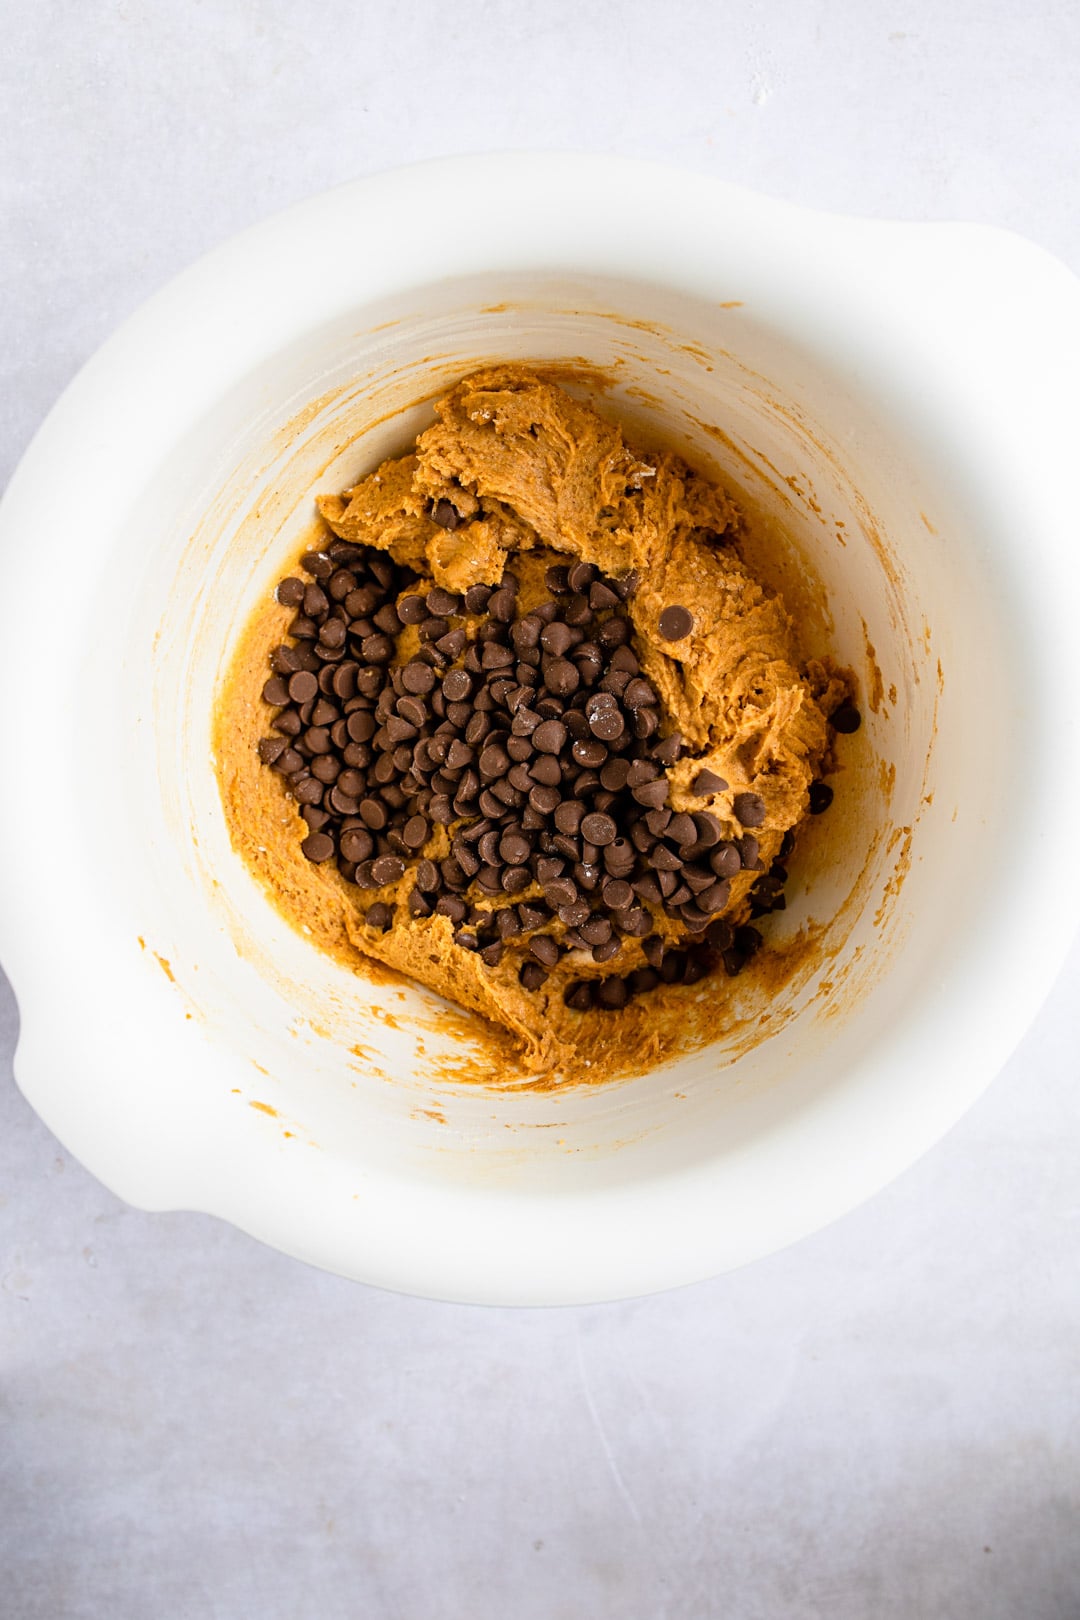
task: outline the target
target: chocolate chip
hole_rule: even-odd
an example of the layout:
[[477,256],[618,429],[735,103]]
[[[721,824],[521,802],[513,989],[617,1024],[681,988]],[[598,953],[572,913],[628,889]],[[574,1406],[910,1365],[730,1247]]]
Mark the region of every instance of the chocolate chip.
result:
[[406,691],[415,697],[424,697],[436,686],[436,674],[430,664],[421,663],[421,659],[412,658],[402,671],[402,684]]
[[812,815],[817,815],[827,810],[833,801],[834,795],[833,789],[827,783],[820,781],[813,781],[809,789],[809,810]]
[[554,818],[556,827],[560,833],[570,836],[575,836],[579,830],[586,812],[586,807],[580,800],[569,799],[563,801],[556,810]]
[[366,911],[365,922],[368,927],[384,932],[389,930],[393,921],[393,911],[389,904],[382,902],[377,902]]
[[724,909],[730,898],[730,882],[725,879],[712,884],[697,895],[697,905],[701,911],[711,915]]
[[427,894],[437,893],[441,885],[441,876],[434,862],[425,858],[418,863],[415,875],[415,887]]
[[609,815],[602,813],[594,813],[584,817],[581,826],[582,835],[590,842],[599,846],[610,844],[617,836],[617,827],[615,822]]
[[587,710],[588,723],[591,731],[596,738],[604,742],[616,741],[625,731],[625,722],[613,699],[611,707],[595,708],[590,712]]
[[270,661],[271,667],[276,674],[288,676],[305,666],[303,653],[298,649],[287,644],[281,644],[270,653]]
[[532,760],[529,767],[531,777],[537,784],[547,787],[555,787],[561,784],[562,778],[562,771],[558,759],[553,755],[541,755]]
[[487,611],[490,617],[498,622],[507,623],[513,620],[515,611],[515,593],[510,589],[504,586],[492,593],[487,604]]
[[696,842],[698,837],[697,828],[693,819],[683,811],[671,817],[664,831],[666,837],[680,847],[680,851]]
[[316,863],[323,863],[332,856],[335,851],[333,839],[322,832],[313,832],[301,841],[301,850],[309,861]]
[[744,791],[735,794],[732,802],[732,806],[735,817],[744,827],[758,828],[765,822],[766,810],[765,802],[761,796],[753,792]]
[[544,892],[545,900],[551,905],[557,908],[574,904],[578,898],[578,892],[576,886],[572,880],[563,876],[552,879],[545,887]]
[[684,976],[686,964],[686,956],[683,951],[676,949],[666,950],[663,956],[659,968],[659,974],[662,982],[670,984],[680,982]]
[[601,580],[596,580],[589,586],[589,605],[593,612],[598,612],[618,605],[620,598],[616,591],[608,584]]
[[481,663],[484,671],[495,671],[509,668],[515,661],[514,653],[511,649],[493,641],[488,641],[483,644],[481,656]]
[[281,581],[277,587],[275,593],[276,599],[281,605],[293,608],[298,607],[303,600],[305,587],[302,581],[295,577],[289,577]]
[[461,862],[454,856],[444,858],[439,864],[440,873],[445,884],[448,888],[457,891],[462,891],[467,887],[471,874],[466,872]]
[[649,682],[641,677],[635,677],[628,682],[623,693],[623,701],[630,710],[637,710],[654,705],[657,701],[656,694]]
[[533,746],[544,754],[557,755],[565,744],[568,736],[566,726],[560,721],[552,719],[543,721],[535,730],[532,735]]
[[688,609],[680,605],[670,605],[662,611],[659,618],[659,632],[665,640],[673,642],[685,638],[690,632],[693,626],[693,618]]
[[731,976],[736,976],[759,950],[763,942],[760,933],[750,925],[735,928],[731,947],[722,952],[722,959],[726,972]]
[[262,698],[268,704],[274,707],[282,707],[290,701],[290,691],[288,683],[280,675],[274,675],[266,682],[262,690]]
[[465,593],[464,604],[467,612],[473,616],[477,616],[485,612],[492,593],[492,586],[483,584],[469,586]]
[[560,795],[557,787],[537,785],[529,790],[528,801],[534,812],[541,817],[546,817],[554,811],[560,802]]
[[381,886],[397,881],[404,874],[404,862],[399,856],[391,855],[384,855],[377,858],[373,863],[372,872],[377,884]]
[[560,658],[572,648],[575,638],[573,630],[566,624],[560,621],[555,621],[544,627],[540,636],[540,643],[544,652],[555,658]]
[[273,769],[286,776],[290,776],[301,769],[304,763],[303,756],[294,748],[286,747],[273,763]]
[[319,690],[317,678],[309,671],[301,670],[290,677],[288,684],[288,696],[294,703],[302,704],[315,699]]
[[516,709],[512,723],[512,734],[522,736],[531,736],[541,721],[541,715],[523,703]]
[[373,831],[381,831],[386,825],[388,818],[386,807],[380,799],[369,796],[361,800],[359,806],[359,814],[366,826]]
[[[623,879],[609,878],[603,884],[603,897],[606,905],[613,911],[621,911],[631,907],[634,892],[629,883]],[[659,902],[659,893],[656,898]]]
[[627,785],[630,764],[624,757],[615,757],[607,760],[600,770],[600,780],[605,790],[614,792],[618,792]]
[[560,697],[570,696],[578,689],[581,679],[579,672],[575,664],[564,658],[552,658],[546,665],[543,673],[544,685],[549,692]]
[[582,681],[587,685],[593,685],[603,671],[603,661],[600,650],[595,644],[585,643],[573,650],[574,661],[580,673]]
[[335,558],[331,556],[329,552],[324,550],[312,550],[304,554],[301,558],[301,566],[316,579],[323,580],[328,580],[335,570]]
[[530,942],[529,949],[536,960],[543,966],[550,969],[555,966],[559,958],[559,946],[550,934],[538,933]]
[[519,974],[519,982],[527,991],[534,992],[540,988],[546,980],[548,975],[537,961],[527,961],[522,964]]
[[490,741],[480,754],[478,764],[481,779],[490,782],[504,775],[509,768],[511,763],[508,755],[502,746]]
[[374,849],[374,841],[370,832],[363,826],[351,826],[342,831],[339,841],[340,852],[344,859],[353,863],[358,863],[370,858]]
[[450,670],[444,678],[442,684],[442,691],[448,702],[462,702],[466,700],[472,695],[474,688],[474,681],[467,671],[460,669]]
[[746,870],[763,870],[763,864],[760,859],[759,848],[759,843],[756,837],[751,834],[747,834],[734,841],[740,856],[742,868]]
[[511,865],[519,865],[526,861],[532,850],[529,841],[520,833],[509,831],[499,840],[498,851],[501,859]]
[[564,992],[564,1001],[566,1005],[574,1010],[583,1012],[588,1010],[592,1005],[593,995],[591,983],[587,980],[582,980],[569,985]]
[[625,910],[620,910],[615,917],[615,922],[623,933],[636,937],[643,937],[649,933],[652,925],[650,917],[647,911],[640,907],[632,907]]
[[603,647],[614,648],[629,642],[631,634],[631,628],[626,619],[620,616],[613,616],[604,622],[596,633],[596,638]]
[[455,839],[452,846],[455,865],[451,870],[454,881],[458,882],[458,869],[467,879],[477,875],[484,864],[495,865],[494,851],[484,850],[482,840],[479,854],[467,847],[463,840]]
[[726,790],[728,786],[727,782],[713,771],[706,768],[698,772],[691,785],[691,791],[696,795],[702,797],[711,796]]
[[500,938],[507,940],[521,932],[521,926],[515,910],[512,906],[506,906],[495,912],[494,916],[496,928]]
[[645,782],[632,789],[632,796],[640,804],[651,809],[659,808],[665,804],[668,793],[668,784],[665,778],[660,778],[654,781]]
[[419,696],[411,696],[407,695],[398,699],[397,710],[399,715],[416,728],[422,727],[427,721],[429,717],[429,711]]
[[382,665],[389,664],[393,658],[394,650],[394,644],[391,638],[382,634],[376,634],[365,637],[362,641],[361,646],[362,656],[368,664]]
[[713,873],[722,878],[733,877],[743,866],[739,849],[732,843],[721,843],[713,851],[709,859],[709,865]]
[[460,514],[450,501],[444,498],[439,498],[432,506],[430,516],[435,523],[446,530],[455,530],[463,520]]
[[613,976],[602,979],[595,992],[596,1006],[610,1010],[620,1009],[627,1004],[630,994],[627,984],[621,977]]
[[462,605],[462,600],[459,594],[449,591],[444,588],[436,586],[427,593],[425,600],[428,613],[433,616],[445,618],[459,613]]
[[356,694],[356,682],[358,667],[352,660],[337,664],[331,671],[331,688],[334,694],[339,700],[346,702],[352,699]]
[[575,741],[572,747],[572,756],[577,763],[591,769],[598,769],[605,763],[608,757],[607,747],[598,739],[590,738],[579,741]]
[[557,913],[559,919],[569,930],[574,931],[590,917],[590,910],[588,902],[580,900],[558,908]]
[[680,733],[675,731],[652,746],[651,753],[651,758],[665,767],[669,767],[677,762],[681,754],[683,745],[683,739]]
[[417,735],[417,727],[402,716],[395,714],[388,718],[385,729],[387,739],[394,749],[401,742],[414,740]]
[[429,825],[422,815],[414,815],[406,822],[402,832],[403,841],[410,850],[419,850],[426,843],[430,833]]
[[338,786],[343,793],[351,797],[362,796],[366,783],[366,778],[358,770],[351,768],[342,772],[338,780]]
[[561,604],[561,611],[564,621],[571,626],[578,627],[592,620],[593,615],[586,595],[572,588],[572,593],[568,601]]
[[708,849],[712,848],[722,840],[723,830],[721,823],[712,812],[694,812],[692,817],[697,833],[697,839],[702,848]]

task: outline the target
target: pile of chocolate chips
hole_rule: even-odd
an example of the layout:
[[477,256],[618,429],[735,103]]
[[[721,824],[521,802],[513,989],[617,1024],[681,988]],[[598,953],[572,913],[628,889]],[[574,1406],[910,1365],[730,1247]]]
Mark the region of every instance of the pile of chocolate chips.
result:
[[[624,938],[640,939],[647,963],[626,975],[579,979],[568,986],[565,1000],[575,1009],[614,1008],[661,983],[694,982],[719,958],[729,975],[738,973],[762,943],[752,925],[733,929],[721,916],[735,872],[763,870],[753,829],[764,820],[764,802],[748,791],[733,798],[743,835],[731,842],[712,813],[671,811],[665,771],[683,751],[679,734],[663,735],[658,695],[639,669],[626,608],[637,578],[604,579],[590,563],[550,567],[545,578],[552,598],[519,616],[516,577],[506,572],[500,586],[473,585],[462,596],[440,588],[411,592],[417,576],[381,552],[340,541],[301,559],[308,580],[289,576],[277,588],[277,601],[295,610],[287,642],[274,650],[263,698],[278,711],[258,751],[265,764],[285,776],[309,829],[301,848],[312,862],[334,861],[347,882],[376,890],[416,868],[408,906],[417,918],[439,913],[451,919],[456,942],[494,967],[512,939],[524,949],[519,982],[536,991],[567,948],[586,949],[597,963],[617,962]],[[759,878],[751,900],[756,915],[784,906],[782,865]],[[450,829],[450,853],[437,862],[422,853],[439,823]],[[398,635],[415,625],[420,648],[409,661],[395,664]],[[682,940],[674,946],[655,932],[651,907],[677,922]],[[395,921],[391,905],[378,900],[365,911],[368,926],[385,930]],[[703,799],[728,785],[704,770],[693,783]],[[660,626],[684,634],[689,613],[674,604]]]

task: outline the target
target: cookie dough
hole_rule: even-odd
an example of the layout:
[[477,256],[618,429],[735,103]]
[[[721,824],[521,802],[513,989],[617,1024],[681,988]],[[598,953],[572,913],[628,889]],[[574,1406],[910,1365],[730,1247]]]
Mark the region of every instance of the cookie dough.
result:
[[[736,927],[751,917],[751,891],[808,809],[808,793],[828,757],[828,716],[849,694],[832,669],[802,662],[794,626],[781,601],[750,575],[739,558],[739,515],[727,494],[668,452],[644,453],[629,447],[618,427],[535,371],[508,365],[483,370],[461,382],[436,408],[437,419],[408,454],[387,461],[345,494],[319,497],[320,519],[341,540],[382,551],[418,576],[401,595],[499,585],[509,568],[517,579],[517,618],[549,599],[552,565],[590,563],[606,581],[623,582],[637,664],[657,699],[661,736],[680,734],[679,757],[664,770],[670,811],[714,817],[725,842],[756,839],[758,860],[733,875],[721,918]],[[306,858],[300,846],[309,830],[285,781],[258,758],[274,713],[263,699],[270,650],[285,638],[297,606],[274,601],[260,610],[242,639],[221,699],[214,731],[219,778],[232,841],[293,924],[354,965],[371,958],[422,982],[505,1031],[523,1070],[531,1075],[597,1077],[671,1049],[658,1028],[693,992],[674,984],[634,998],[624,1009],[580,1010],[565,999],[577,983],[648,968],[642,937],[624,936],[616,960],[601,964],[578,945],[564,951],[536,990],[520,982],[526,942],[514,939],[492,964],[454,939],[459,925],[446,916],[410,914],[418,863],[397,863],[377,892],[348,881],[332,862]],[[434,824],[419,855],[436,863],[448,857],[453,828]],[[677,920],[653,907],[650,930],[667,945],[687,939]],[[408,623],[396,638],[396,665],[416,657],[418,630]],[[561,945],[570,929],[555,916],[544,927]],[[526,902],[543,892],[536,884],[511,898]]]

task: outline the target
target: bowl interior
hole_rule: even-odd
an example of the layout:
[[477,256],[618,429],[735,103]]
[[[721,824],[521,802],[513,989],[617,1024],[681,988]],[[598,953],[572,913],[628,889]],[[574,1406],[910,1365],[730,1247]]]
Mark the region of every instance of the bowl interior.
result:
[[[103,819],[99,835],[123,856],[128,915],[180,1018],[203,1037],[189,1082],[202,1107],[234,1107],[268,1156],[316,1148],[362,1178],[372,1167],[425,1184],[498,1187],[541,1196],[634,1184],[741,1154],[764,1134],[788,1131],[862,1081],[956,942],[940,918],[977,919],[977,875],[994,832],[979,811],[1005,769],[998,740],[969,718],[986,698],[991,638],[1005,634],[974,559],[973,514],[888,408],[871,378],[830,364],[813,336],[657,285],[535,272],[442,282],[319,326],[257,367],[188,432],[136,501],[102,584],[97,623],[122,626],[126,653],[118,702],[128,739],[126,811]],[[229,846],[210,756],[210,714],[230,653],[253,606],[270,591],[313,521],[313,494],[341,488],[406,443],[431,419],[431,401],[476,365],[508,357],[548,364],[647,445],[668,444],[725,483],[753,516],[752,561],[799,617],[808,653],[829,652],[856,671],[864,728],[841,744],[834,808],[814,821],[793,865],[787,912],[769,920],[774,968],[696,987],[695,993],[726,999],[727,1032],[713,1044],[657,1071],[596,1089],[492,1091],[466,1024],[422,988],[352,976],[285,925]],[[115,671],[89,649],[87,677],[116,685]]]

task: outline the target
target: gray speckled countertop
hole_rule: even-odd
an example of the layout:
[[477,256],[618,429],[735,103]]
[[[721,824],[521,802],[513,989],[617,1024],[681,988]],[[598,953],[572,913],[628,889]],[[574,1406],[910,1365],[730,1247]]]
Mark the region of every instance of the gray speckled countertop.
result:
[[[942,1145],[872,1203],[828,1231],[744,1272],[659,1298],[602,1308],[517,1313],[430,1304],[364,1289],[306,1269],[203,1217],[136,1213],[101,1189],[35,1119],[10,1079],[18,1015],[5,985],[0,1000],[0,1608],[4,1620],[457,1620],[700,1620],[912,1620],[1076,1620],[1080,1609],[1080,950],[1075,950],[1043,1014],[995,1086]],[[966,217],[1016,227],[1080,268],[1080,11],[1064,3],[694,3],[406,5],[391,7],[313,0],[12,0],[3,20],[0,478],[6,477],[53,397],[115,324],[174,271],[232,231],[309,192],[381,166],[456,150],[560,144],[658,156],[818,206],[902,217]]]

